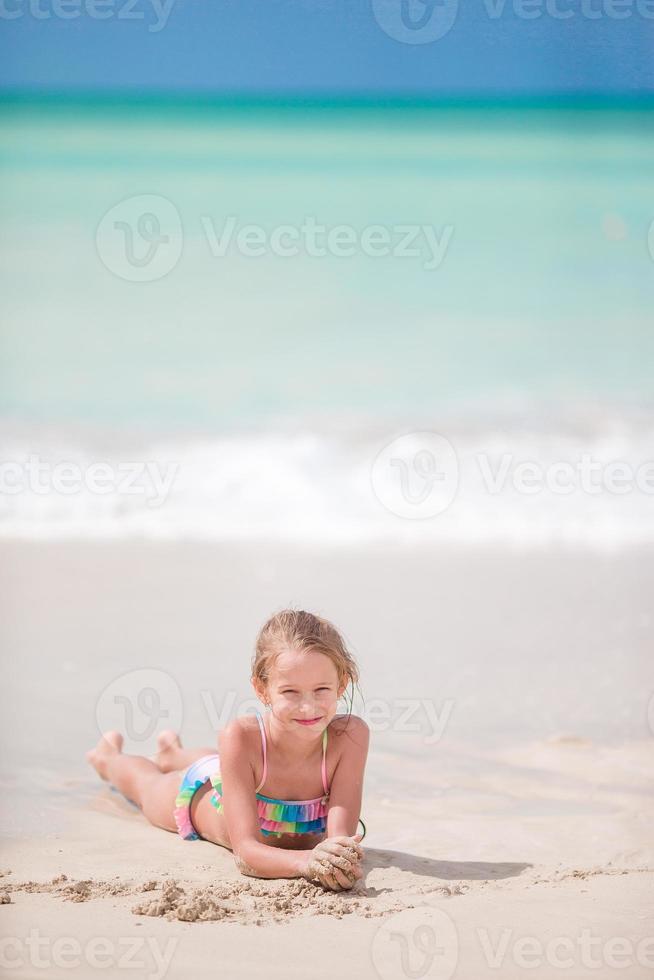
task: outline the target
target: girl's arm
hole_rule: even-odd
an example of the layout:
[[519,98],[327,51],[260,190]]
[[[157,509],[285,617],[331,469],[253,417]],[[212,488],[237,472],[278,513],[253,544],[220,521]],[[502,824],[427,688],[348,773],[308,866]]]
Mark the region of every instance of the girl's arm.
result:
[[352,716],[345,722],[343,734],[338,736],[343,745],[342,752],[330,785],[329,808],[327,818],[327,837],[355,835],[361,810],[364,772],[368,754],[370,731],[366,722],[358,716]]
[[273,847],[262,842],[255,795],[255,774],[252,767],[247,761],[248,753],[245,734],[237,721],[229,724],[218,734],[218,742],[223,795],[223,809],[236,865],[242,873],[263,878],[291,878],[303,876],[307,870],[312,854],[311,850],[295,850]]

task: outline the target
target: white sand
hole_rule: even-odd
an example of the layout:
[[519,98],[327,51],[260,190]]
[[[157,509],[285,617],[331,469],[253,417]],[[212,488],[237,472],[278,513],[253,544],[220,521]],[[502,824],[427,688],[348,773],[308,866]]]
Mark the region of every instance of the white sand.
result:
[[[17,977],[275,977],[500,977],[651,977],[654,972],[654,740],[647,724],[652,645],[648,614],[650,556],[510,555],[343,557],[267,553],[130,545],[4,546],[1,589],[7,684],[3,758],[6,828],[0,885],[4,967]],[[260,881],[238,875],[228,850],[151,829],[138,812],[88,771],[82,753],[97,736],[95,712],[105,686],[124,671],[156,667],[175,676],[182,690],[186,741],[211,739],[211,716],[201,692],[247,692],[247,668],[254,630],[265,614],[288,601],[319,610],[344,625],[362,664],[362,692],[389,704],[393,723],[373,734],[362,816],[367,823],[365,877],[351,893],[335,895],[300,881]],[[423,713],[419,732],[404,731],[395,711],[397,698],[428,697],[439,713],[449,697],[455,705],[436,741]]]

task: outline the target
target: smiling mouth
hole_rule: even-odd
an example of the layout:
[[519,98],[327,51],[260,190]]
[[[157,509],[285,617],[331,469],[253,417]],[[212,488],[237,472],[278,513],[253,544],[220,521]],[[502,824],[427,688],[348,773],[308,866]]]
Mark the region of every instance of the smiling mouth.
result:
[[298,723],[306,725],[309,724],[313,724],[321,720],[320,717],[316,717],[318,718],[310,719],[295,719]]

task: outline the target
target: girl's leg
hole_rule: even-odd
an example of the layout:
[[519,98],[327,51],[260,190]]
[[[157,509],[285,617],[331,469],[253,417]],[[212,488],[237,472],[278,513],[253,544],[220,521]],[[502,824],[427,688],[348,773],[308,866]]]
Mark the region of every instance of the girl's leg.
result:
[[217,753],[217,749],[213,747],[208,747],[189,749],[182,747],[179,735],[172,730],[165,730],[157,738],[159,750],[152,760],[162,773],[185,769],[200,758],[204,756]]
[[110,731],[103,735],[95,748],[87,753],[86,757],[102,778],[111,782],[119,791],[140,808],[151,824],[166,830],[177,832],[173,813],[182,773],[178,772],[162,773],[155,763],[145,757],[122,754],[123,737],[117,732]]

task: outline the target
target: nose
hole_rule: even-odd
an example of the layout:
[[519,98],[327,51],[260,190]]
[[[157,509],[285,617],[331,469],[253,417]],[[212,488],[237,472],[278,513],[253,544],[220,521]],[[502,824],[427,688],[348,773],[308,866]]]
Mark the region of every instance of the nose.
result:
[[320,713],[315,710],[314,701],[306,698],[301,700],[300,708],[302,715],[308,719],[316,717]]

